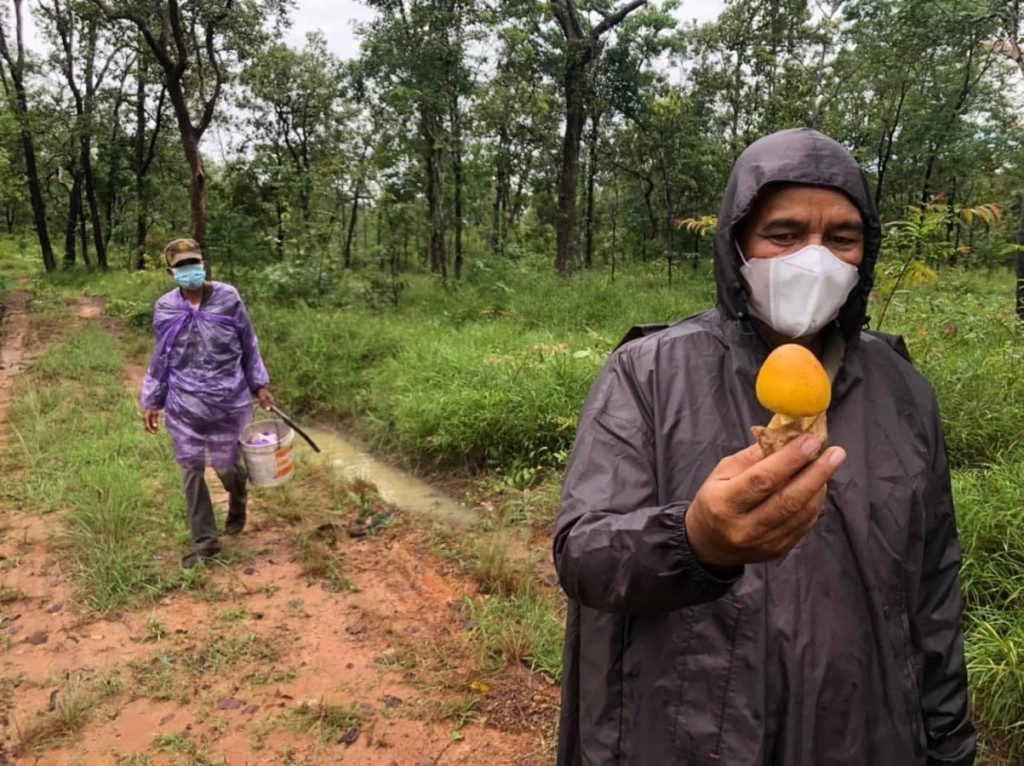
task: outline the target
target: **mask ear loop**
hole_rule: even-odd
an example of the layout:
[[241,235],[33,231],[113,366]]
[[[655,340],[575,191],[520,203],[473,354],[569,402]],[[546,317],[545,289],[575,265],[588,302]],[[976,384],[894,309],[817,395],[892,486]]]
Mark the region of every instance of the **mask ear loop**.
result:
[[[748,309],[748,297],[745,282],[741,274],[739,275],[735,288],[740,300],[741,305],[740,309],[737,313],[737,317],[744,322],[749,322],[750,316]],[[745,257],[739,244],[734,241],[733,244],[744,266],[749,265],[749,261]]]

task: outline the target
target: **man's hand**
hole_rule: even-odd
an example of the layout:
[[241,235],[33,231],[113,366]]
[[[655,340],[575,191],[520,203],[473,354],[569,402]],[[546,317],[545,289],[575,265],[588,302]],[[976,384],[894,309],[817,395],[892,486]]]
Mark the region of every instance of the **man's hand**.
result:
[[270,410],[271,407],[275,405],[276,401],[268,388],[262,387],[255,392],[260,405],[264,410]]
[[758,444],[722,459],[698,492],[685,516],[687,538],[695,556],[702,564],[715,567],[730,567],[775,559],[789,552],[815,525],[823,511],[827,482],[846,458],[845,450],[833,446],[813,460],[821,444],[814,436],[795,439],[778,452],[766,458]]
[[145,430],[149,433],[154,434],[158,432],[159,426],[159,410],[149,409],[144,409],[143,416],[143,423]]

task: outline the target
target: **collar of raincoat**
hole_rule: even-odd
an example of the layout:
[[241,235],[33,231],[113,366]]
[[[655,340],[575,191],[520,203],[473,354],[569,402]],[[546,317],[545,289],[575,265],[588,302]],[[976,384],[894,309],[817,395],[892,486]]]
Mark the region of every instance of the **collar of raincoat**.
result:
[[735,163],[721,204],[714,244],[718,306],[730,317],[747,321],[746,296],[740,271],[742,262],[734,235],[738,223],[747,215],[759,193],[771,184],[800,184],[833,188],[846,194],[861,212],[865,225],[865,246],[859,281],[839,314],[838,323],[844,341],[849,345],[867,323],[866,311],[882,236],[880,220],[867,177],[847,150],[835,141],[815,130],[800,128],[774,133],[751,144],[740,156]]

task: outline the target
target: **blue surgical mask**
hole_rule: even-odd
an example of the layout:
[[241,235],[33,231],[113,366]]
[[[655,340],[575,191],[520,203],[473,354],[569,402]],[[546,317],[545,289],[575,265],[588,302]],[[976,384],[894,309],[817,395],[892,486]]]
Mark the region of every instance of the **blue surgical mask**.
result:
[[182,288],[186,290],[197,290],[204,284],[206,277],[204,266],[201,264],[191,264],[178,267],[172,269],[173,276],[176,283]]

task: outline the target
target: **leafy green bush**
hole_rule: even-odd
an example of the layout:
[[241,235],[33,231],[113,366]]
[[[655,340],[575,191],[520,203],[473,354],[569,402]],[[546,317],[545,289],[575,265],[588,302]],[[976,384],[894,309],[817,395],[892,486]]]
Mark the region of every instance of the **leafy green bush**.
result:
[[369,420],[373,437],[383,446],[440,463],[460,462],[475,465],[511,465],[519,456],[528,456],[534,464],[560,463],[573,440],[578,412],[605,353],[586,344],[553,343],[550,335],[517,332],[513,327],[480,325],[463,329],[457,337],[421,334],[419,342],[408,344],[399,355],[380,368],[371,383]]
[[368,371],[383,361],[396,355],[401,346],[401,332],[393,324],[353,313],[317,311],[308,307],[276,308],[258,305],[249,307],[260,341],[261,350],[282,405],[299,412],[348,417],[362,413],[371,392],[367,389]]

